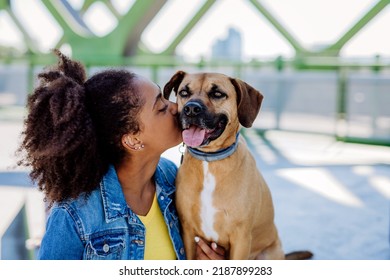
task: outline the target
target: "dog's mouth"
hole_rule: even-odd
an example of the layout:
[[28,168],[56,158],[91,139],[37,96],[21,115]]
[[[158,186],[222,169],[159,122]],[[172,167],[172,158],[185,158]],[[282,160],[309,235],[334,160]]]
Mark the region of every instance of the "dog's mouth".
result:
[[212,124],[208,123],[208,124],[201,122],[201,124],[197,123],[193,123],[186,121],[182,121],[183,130],[182,134],[183,138],[183,142],[190,147],[199,147],[208,145],[212,141],[220,137],[224,131],[228,122],[228,118],[222,113]]

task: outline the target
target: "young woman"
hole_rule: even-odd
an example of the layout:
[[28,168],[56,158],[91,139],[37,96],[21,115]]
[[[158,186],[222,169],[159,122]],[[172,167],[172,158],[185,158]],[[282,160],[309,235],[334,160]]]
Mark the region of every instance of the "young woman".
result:
[[[26,156],[20,163],[31,167],[31,177],[45,194],[51,208],[46,231],[42,241],[38,257],[42,259],[185,259],[185,252],[180,233],[180,226],[174,202],[176,167],[173,163],[160,157],[163,152],[181,142],[181,133],[177,120],[177,105],[164,99],[158,86],[145,78],[124,70],[106,70],[87,79],[84,67],[55,50],[59,60],[58,65],[39,74],[39,84],[28,98],[28,111],[20,151],[26,151]],[[209,245],[200,240],[197,247],[198,259],[222,259],[225,251],[214,244]]]

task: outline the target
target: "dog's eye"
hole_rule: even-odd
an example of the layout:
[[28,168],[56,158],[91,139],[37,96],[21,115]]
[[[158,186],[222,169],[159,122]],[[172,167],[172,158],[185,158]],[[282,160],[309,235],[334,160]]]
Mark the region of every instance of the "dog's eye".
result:
[[227,95],[225,93],[217,91],[212,91],[214,92],[210,92],[209,96],[212,98],[220,99],[223,98],[227,97]]
[[183,97],[188,97],[189,96],[189,92],[185,90],[181,90],[179,93],[180,96]]

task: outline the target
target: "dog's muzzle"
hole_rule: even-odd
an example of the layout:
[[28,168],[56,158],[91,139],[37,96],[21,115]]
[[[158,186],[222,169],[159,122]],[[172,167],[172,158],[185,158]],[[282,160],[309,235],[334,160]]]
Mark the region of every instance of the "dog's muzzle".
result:
[[192,101],[188,101],[190,102],[187,102],[183,109],[185,116],[190,117],[195,117],[201,114],[206,111],[206,108],[204,104],[199,102]]
[[185,104],[179,117],[183,130],[183,140],[186,145],[190,147],[198,147],[208,145],[212,141],[218,138],[223,132],[228,122],[228,117],[224,114],[213,114],[208,111],[207,108],[201,100],[191,100]]

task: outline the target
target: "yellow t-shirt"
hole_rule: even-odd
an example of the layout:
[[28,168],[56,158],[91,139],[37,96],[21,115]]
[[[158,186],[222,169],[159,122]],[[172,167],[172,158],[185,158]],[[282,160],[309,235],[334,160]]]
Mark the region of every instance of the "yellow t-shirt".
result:
[[146,229],[145,245],[144,260],[173,260],[177,259],[172,242],[170,238],[168,230],[161,211],[159,207],[156,195],[155,196],[151,208],[146,216],[137,215],[144,225]]

